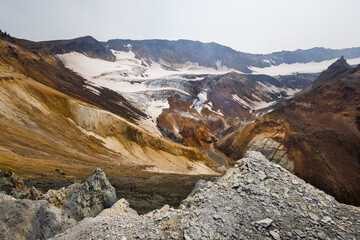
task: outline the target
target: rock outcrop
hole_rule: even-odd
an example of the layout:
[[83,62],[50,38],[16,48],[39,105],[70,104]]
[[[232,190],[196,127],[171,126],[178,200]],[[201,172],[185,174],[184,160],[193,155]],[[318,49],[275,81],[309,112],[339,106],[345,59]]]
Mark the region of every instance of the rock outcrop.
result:
[[[59,190],[50,190],[45,194],[39,193],[36,199],[45,199],[43,200],[31,200],[31,195],[26,195],[28,189],[23,183],[21,178],[17,177],[10,173],[6,173],[9,179],[17,179],[17,186],[23,186],[14,196],[20,198],[24,198],[24,196],[29,196],[30,199],[19,199],[0,193],[0,228],[0,239],[46,239],[62,232],[72,226],[76,225],[78,221],[82,220],[83,218],[96,216],[106,208],[111,207],[116,201],[116,195],[115,190],[111,185],[101,169],[96,169],[88,179],[83,183],[78,183],[71,185],[67,188],[63,188]],[[16,187],[11,189],[10,193],[15,192]],[[5,179],[1,177],[1,182]]]
[[249,151],[244,158],[238,161],[234,168],[230,169],[222,178],[207,182],[201,181],[191,195],[183,201],[179,209],[174,209],[167,206],[144,215],[140,216],[128,209],[127,202],[119,203],[124,210],[117,214],[107,214],[94,218],[86,218],[76,226],[59,235],[52,239],[211,239],[360,239],[360,212],[359,208],[342,204],[338,202],[332,197],[306,183],[277,164],[269,161],[259,152]]
[[101,169],[97,168],[87,180],[83,183],[76,183],[66,188],[66,198],[62,207],[64,212],[69,216],[79,221],[86,217],[91,217],[95,216],[100,213],[103,209],[111,207],[115,203],[117,199],[114,187],[110,183],[105,174]]
[[75,225],[78,222],[74,219],[62,214],[62,210],[53,206],[48,202],[44,200],[40,200],[16,199],[7,195],[0,194],[0,212],[2,213],[0,216],[0,239],[12,240],[25,239],[46,239],[57,234],[62,232],[68,228]]
[[3,193],[18,199],[23,199],[38,200],[42,199],[42,195],[43,195],[39,190],[34,187],[28,188],[24,183],[21,177],[18,176],[11,172],[7,171],[0,170],[0,193]]

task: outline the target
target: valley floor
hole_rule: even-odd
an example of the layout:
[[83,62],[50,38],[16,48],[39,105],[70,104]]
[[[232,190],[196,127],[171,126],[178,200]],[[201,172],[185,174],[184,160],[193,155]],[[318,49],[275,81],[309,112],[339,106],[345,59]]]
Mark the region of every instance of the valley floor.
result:
[[[165,205],[169,205],[173,207],[178,207],[181,201],[187,197],[194,187],[197,181],[201,179],[208,180],[214,177],[218,177],[218,175],[214,176],[210,175],[192,175],[170,174],[145,172],[141,171],[133,172],[120,173],[112,172],[106,174],[110,182],[115,188],[118,199],[125,198],[130,204],[130,206],[140,214],[146,213],[155,209],[158,209]],[[59,189],[62,187],[66,187],[75,182],[83,181],[82,179],[70,178],[60,176],[57,178],[28,178],[23,180],[27,186],[33,186],[45,193],[50,189]]]

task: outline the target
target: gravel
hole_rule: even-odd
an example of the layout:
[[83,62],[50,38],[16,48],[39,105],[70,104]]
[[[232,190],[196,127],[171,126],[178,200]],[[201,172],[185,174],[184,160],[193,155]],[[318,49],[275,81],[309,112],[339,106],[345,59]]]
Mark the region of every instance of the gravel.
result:
[[74,227],[52,239],[173,239],[345,239],[360,239],[360,212],[359,208],[339,203],[335,199],[305,182],[278,165],[269,161],[259,152],[249,151],[244,158],[237,162],[237,167],[228,170],[226,174],[219,179],[207,182],[201,181],[191,195],[184,200],[177,210],[166,205],[162,208],[140,216],[130,208],[124,199],[121,200],[120,213],[109,216],[105,214],[94,218],[86,218]]

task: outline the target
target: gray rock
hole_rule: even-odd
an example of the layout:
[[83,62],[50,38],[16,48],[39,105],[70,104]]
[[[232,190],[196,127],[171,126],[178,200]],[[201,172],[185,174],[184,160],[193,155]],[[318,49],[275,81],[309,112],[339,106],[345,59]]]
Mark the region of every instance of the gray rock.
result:
[[300,182],[296,179],[293,179],[292,182],[293,185],[298,185],[299,183]]
[[257,177],[258,175],[259,180],[263,181],[264,179],[265,181],[266,175],[263,171],[259,171]]
[[309,213],[309,216],[313,221],[318,222],[320,220],[318,216],[312,213]]
[[301,238],[305,238],[306,236],[306,234],[300,230],[299,231],[298,229],[294,231],[296,235],[297,235]]
[[[125,236],[133,240],[137,235],[146,239],[170,239],[176,237],[180,239],[276,239],[282,238],[287,239],[314,239],[322,237],[326,239],[360,239],[360,209],[338,203],[323,192],[306,183],[274,163],[269,161],[261,154],[257,152],[247,152],[242,160],[238,162],[238,168],[229,169],[226,174],[215,182],[200,182],[193,193],[181,203],[180,208],[176,210],[166,207],[141,216],[131,215],[120,215],[113,217],[104,217],[86,218],[73,228],[55,237],[54,239],[104,239],[105,235],[116,236]],[[313,224],[318,218],[323,218],[322,224]],[[233,182],[239,182],[239,188],[233,189]]]
[[265,218],[265,219],[260,220],[256,222],[256,224],[262,227],[266,228],[270,226],[272,224],[273,220],[269,218]]
[[66,188],[66,198],[63,207],[63,211],[69,216],[79,221],[86,217],[93,217],[100,213],[103,209],[111,207],[115,203],[117,199],[115,189],[110,183],[106,177],[105,173],[101,169],[97,168],[93,172],[89,178],[83,183],[76,183]]
[[327,216],[325,216],[325,217],[321,219],[321,222],[325,223],[325,224],[330,222],[332,220],[331,217]]
[[180,239],[180,234],[177,232],[175,232],[171,234],[171,238],[174,239]]
[[17,199],[1,194],[0,195],[0,239],[16,240],[21,239],[46,239],[66,230],[68,228],[75,225],[77,223],[75,219],[69,218],[62,214],[61,210],[53,206],[45,200],[37,200],[33,201],[25,199]]
[[270,235],[273,239],[277,240],[281,240],[281,238],[279,234],[279,232],[276,228],[275,230],[270,231]]
[[206,188],[207,184],[205,180],[201,179],[199,180],[198,180],[194,188],[190,194],[189,196],[192,196],[199,192],[201,191],[199,190]]
[[137,212],[129,207],[129,203],[124,199],[123,198],[119,200],[110,208],[105,209],[97,216],[102,217],[111,217],[124,216],[128,216],[137,217],[138,216]]

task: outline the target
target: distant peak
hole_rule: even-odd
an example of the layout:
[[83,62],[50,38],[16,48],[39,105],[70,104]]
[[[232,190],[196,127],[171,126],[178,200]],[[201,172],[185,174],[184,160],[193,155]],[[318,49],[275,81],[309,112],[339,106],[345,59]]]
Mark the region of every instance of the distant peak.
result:
[[338,68],[339,66],[348,68],[352,68],[351,67],[347,62],[346,60],[342,55],[340,59],[339,59],[331,65],[330,65],[329,69],[332,68],[336,68],[334,67]]
[[76,40],[74,41],[78,41],[93,42],[98,42],[94,37],[90,36],[85,36],[81,37],[69,40],[71,41]]
[[352,68],[347,62],[343,56],[331,65],[329,66],[327,70],[323,71],[320,75],[313,83],[313,87],[315,88],[330,82],[334,81],[345,74],[349,69],[353,69]]

